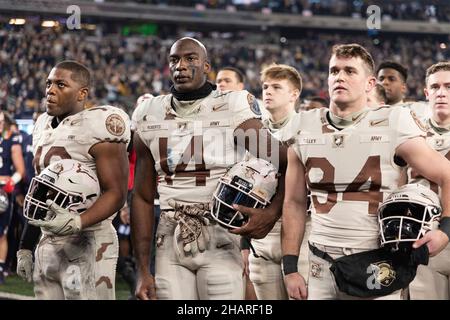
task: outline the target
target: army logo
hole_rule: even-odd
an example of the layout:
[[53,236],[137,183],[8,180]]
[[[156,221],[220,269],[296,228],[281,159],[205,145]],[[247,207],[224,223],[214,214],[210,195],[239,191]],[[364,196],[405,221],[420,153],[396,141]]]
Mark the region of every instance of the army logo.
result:
[[252,112],[259,116],[261,116],[261,112],[257,101],[254,95],[253,95],[249,93],[247,96],[247,100],[249,104],[250,108]]
[[254,179],[254,177],[255,171],[253,169],[249,168],[245,168],[245,177],[250,179]]
[[334,135],[333,138],[333,147],[336,148],[340,148],[344,146],[344,135]]
[[120,136],[124,134],[125,130],[125,123],[123,119],[117,114],[112,114],[107,117],[107,118],[105,122],[106,129],[107,129],[109,133],[115,136]]
[[311,270],[310,272],[312,277],[317,278],[322,278],[322,264],[312,261],[311,262]]
[[384,261],[380,262],[372,263],[371,265],[376,282],[386,287],[391,285],[396,278],[396,274],[395,270],[393,270],[391,265],[387,262]]
[[58,177],[60,173],[63,172],[64,168],[62,164],[61,163],[57,163],[51,168],[49,168],[50,171],[58,175]]

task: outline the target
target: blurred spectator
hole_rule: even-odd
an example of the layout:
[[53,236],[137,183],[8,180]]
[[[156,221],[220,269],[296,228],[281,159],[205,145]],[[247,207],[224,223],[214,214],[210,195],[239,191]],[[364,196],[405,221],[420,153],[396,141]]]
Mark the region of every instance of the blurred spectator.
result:
[[[170,87],[166,56],[173,39],[167,39],[154,36],[123,36],[119,34],[104,32],[103,36],[89,34],[85,29],[74,32],[66,32],[62,30],[33,27],[14,30],[0,30],[0,108],[13,114],[16,119],[30,118],[34,111],[44,111],[42,100],[44,96],[46,75],[57,61],[64,59],[75,59],[87,65],[93,72],[93,87],[88,105],[109,104],[120,107],[131,113],[137,98],[147,92],[157,95],[167,93]],[[253,40],[244,31],[235,34],[229,39],[202,38],[210,53],[211,63],[215,68],[210,76],[213,81],[218,70],[230,64],[243,71],[246,81],[246,88],[258,97],[262,94],[259,79],[260,70],[274,62],[291,65],[301,72],[304,82],[303,95],[308,96],[316,96],[327,98],[326,86],[329,47],[337,43],[357,42],[369,49],[376,61],[391,60],[395,62],[402,61],[409,70],[408,88],[409,98],[416,100],[423,100],[422,82],[425,67],[436,61],[449,60],[450,52],[441,36],[385,34],[375,39],[356,32],[345,33],[305,30],[297,39],[291,39],[284,44],[267,38],[264,44],[259,38],[265,35],[252,34]]]

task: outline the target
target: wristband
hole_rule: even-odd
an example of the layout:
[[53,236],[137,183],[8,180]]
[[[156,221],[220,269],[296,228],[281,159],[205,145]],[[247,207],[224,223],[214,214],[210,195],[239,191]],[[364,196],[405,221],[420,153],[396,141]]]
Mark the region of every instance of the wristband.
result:
[[284,255],[282,258],[283,269],[283,273],[285,276],[291,273],[295,273],[298,272],[298,262],[299,256],[297,255]]
[[22,177],[20,173],[19,172],[15,172],[11,177],[11,178],[14,183],[15,184],[19,183],[21,181]]

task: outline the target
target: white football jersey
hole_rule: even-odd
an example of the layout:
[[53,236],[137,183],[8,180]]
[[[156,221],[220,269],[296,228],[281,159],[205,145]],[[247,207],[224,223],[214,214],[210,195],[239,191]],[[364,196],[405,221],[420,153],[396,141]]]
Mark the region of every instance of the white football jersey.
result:
[[67,117],[55,128],[52,127],[52,121],[56,121],[53,116],[44,113],[38,118],[33,131],[33,143],[34,157],[33,164],[37,174],[38,174],[52,162],[62,159],[72,159],[80,161],[96,171],[95,160],[89,153],[90,148],[97,143],[106,142],[116,142],[128,144],[130,140],[130,121],[128,116],[125,112],[118,108],[110,106],[100,106],[87,109],[73,115]]
[[379,228],[376,214],[379,204],[387,194],[398,187],[402,168],[394,162],[396,148],[406,140],[414,137],[425,136],[424,125],[405,107],[381,107],[362,114],[354,120],[353,124],[341,130],[337,129],[330,124],[327,114],[328,108],[317,109],[301,113],[299,126],[301,130],[291,145],[305,167],[305,175],[312,198],[312,229],[309,241],[324,245],[353,248],[370,249],[379,248]]
[[158,175],[158,187],[161,209],[171,209],[167,202],[171,199],[183,203],[191,203],[210,202],[220,177],[222,177],[228,168],[244,158],[245,150],[236,147],[233,135],[236,128],[248,119],[260,118],[260,112],[253,95],[244,90],[231,92],[212,91],[208,96],[192,104],[196,106],[189,115],[182,117],[172,108],[173,98],[171,94],[141,100],[132,117],[136,127],[136,132],[144,143],[150,150],[155,162],[155,169]]
[[401,105],[408,108],[412,111],[421,119],[425,119],[430,117],[431,115],[431,109],[427,101],[416,101],[412,102],[406,102],[402,104]]
[[[428,119],[427,122],[428,128],[426,141],[433,149],[439,152],[448,159],[450,160],[450,132],[438,133],[432,126]],[[421,176],[416,172],[409,167],[408,168],[408,183],[418,183],[430,188],[436,193],[440,194],[440,189],[437,184],[428,180]]]
[[289,113],[289,118],[287,122],[281,127],[276,129],[270,127],[269,123],[270,119],[265,119],[263,122],[264,126],[269,129],[269,131],[272,135],[275,138],[281,142],[286,142],[291,139],[297,134],[300,129],[299,127],[300,121],[300,114],[295,112]]
[[[96,167],[95,160],[89,153],[90,148],[94,145],[102,142],[129,143],[131,134],[129,117],[125,112],[118,108],[110,106],[100,106],[87,109],[73,115],[68,116],[55,128],[52,127],[52,121],[56,121],[53,116],[44,113],[38,118],[33,131],[33,152],[34,154],[33,165],[37,174],[38,174],[51,163],[63,159],[72,159],[77,160],[87,165],[96,172]],[[100,222],[86,229],[87,230],[95,230],[101,226]],[[114,219],[115,214],[107,218],[110,220]]]

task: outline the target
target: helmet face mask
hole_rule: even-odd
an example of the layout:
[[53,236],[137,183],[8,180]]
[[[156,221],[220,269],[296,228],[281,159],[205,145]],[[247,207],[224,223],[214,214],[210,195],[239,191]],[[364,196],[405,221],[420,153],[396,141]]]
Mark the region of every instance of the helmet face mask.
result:
[[419,184],[409,184],[403,186],[389,195],[387,199],[383,202],[378,211],[378,216],[380,228],[381,241],[381,245],[391,247],[392,250],[410,250],[413,242],[423,237],[425,233],[433,229],[442,211],[438,196],[431,190]]
[[51,200],[59,206],[75,212],[81,213],[91,206],[100,194],[100,187],[95,172],[85,165],[80,162],[69,159],[65,159],[53,163],[43,170],[41,174],[33,178],[26,196],[24,206],[24,216],[30,220],[45,219],[48,209],[46,201]]
[[240,212],[235,210],[232,205],[237,204],[248,207],[255,208],[263,208],[269,204],[271,199],[275,193],[278,181],[277,169],[271,164],[263,159],[251,158],[235,164],[224,176],[220,178],[218,185],[214,193],[211,214],[216,221],[225,228],[236,228],[240,227],[247,222],[248,217]]

